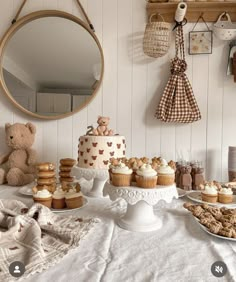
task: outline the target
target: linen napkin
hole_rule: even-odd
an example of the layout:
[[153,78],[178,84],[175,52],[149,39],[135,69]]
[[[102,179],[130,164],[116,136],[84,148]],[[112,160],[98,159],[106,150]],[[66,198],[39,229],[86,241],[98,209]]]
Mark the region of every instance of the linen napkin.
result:
[[35,204],[29,209],[21,202],[14,200],[7,200],[0,200],[0,281],[13,281],[16,279],[11,276],[9,272],[9,265],[15,261],[21,261],[25,266],[25,274],[20,278],[24,278],[48,268],[57,263],[69,252],[78,246],[80,241],[94,226],[94,224],[101,220],[94,218],[85,219],[72,215],[57,215],[52,213],[50,209],[40,204]]

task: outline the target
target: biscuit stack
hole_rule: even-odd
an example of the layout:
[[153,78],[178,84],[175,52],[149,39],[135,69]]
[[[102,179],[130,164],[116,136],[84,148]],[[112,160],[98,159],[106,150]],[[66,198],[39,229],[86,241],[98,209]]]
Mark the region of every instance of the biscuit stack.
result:
[[50,192],[53,193],[56,189],[56,177],[55,166],[54,164],[49,162],[44,162],[46,163],[41,163],[37,165],[37,187],[36,185],[37,190],[41,190],[46,189]]
[[66,182],[73,182],[75,177],[71,176],[71,171],[72,167],[76,164],[76,160],[68,158],[65,158],[60,160],[59,175],[60,176],[59,180],[61,183]]

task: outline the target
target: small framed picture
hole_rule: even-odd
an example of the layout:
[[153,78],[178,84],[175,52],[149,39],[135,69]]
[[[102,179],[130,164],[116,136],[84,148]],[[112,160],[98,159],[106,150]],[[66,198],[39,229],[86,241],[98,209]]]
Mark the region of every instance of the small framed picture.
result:
[[191,31],[189,34],[189,53],[190,55],[205,54],[211,54],[212,52],[212,46],[213,38],[212,31]]

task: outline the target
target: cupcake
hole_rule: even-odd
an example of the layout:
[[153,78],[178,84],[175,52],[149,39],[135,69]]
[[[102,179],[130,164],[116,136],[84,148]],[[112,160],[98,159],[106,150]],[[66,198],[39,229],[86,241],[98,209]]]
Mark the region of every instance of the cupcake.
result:
[[157,168],[157,174],[158,176],[157,181],[157,185],[162,185],[166,186],[173,185],[175,182],[175,173],[174,169],[169,166],[166,160],[162,159],[161,161],[161,165]]
[[53,193],[52,198],[52,207],[55,209],[61,209],[65,208],[66,204],[65,203],[65,190],[64,192],[62,188],[61,188],[59,188]]
[[139,168],[136,172],[136,178],[137,186],[143,188],[152,188],[156,187],[157,179],[157,173],[152,167],[150,164],[143,164],[140,169]]
[[72,209],[81,207],[83,204],[83,194],[80,192],[75,191],[77,190],[71,189],[65,194],[65,200],[67,208]]
[[218,192],[218,200],[220,203],[229,204],[227,203],[232,203],[233,201],[233,192],[231,188],[221,188]]
[[214,184],[210,185],[211,184],[206,184],[203,191],[201,191],[202,202],[203,201],[211,203],[216,203],[218,199],[218,193],[217,188]]
[[132,176],[132,169],[131,169],[123,163],[120,163],[119,165],[112,169],[112,184],[115,186],[130,186],[130,184]]
[[43,205],[49,207],[47,208],[51,208],[52,200],[52,195],[48,190],[44,189],[44,190],[37,191],[34,195],[33,193],[33,199],[35,203],[39,203]]

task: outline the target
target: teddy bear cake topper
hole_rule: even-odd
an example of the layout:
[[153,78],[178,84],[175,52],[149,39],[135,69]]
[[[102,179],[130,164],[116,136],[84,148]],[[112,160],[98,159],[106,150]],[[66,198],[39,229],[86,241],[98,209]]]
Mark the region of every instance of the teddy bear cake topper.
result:
[[94,126],[89,126],[87,127],[88,131],[87,130],[86,135],[101,136],[113,136],[114,134],[113,130],[108,128],[110,119],[109,117],[98,116],[98,120],[97,121],[98,125],[97,128],[92,127]]

